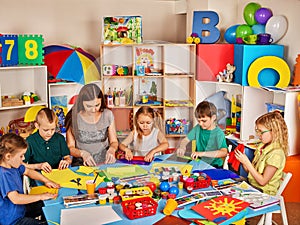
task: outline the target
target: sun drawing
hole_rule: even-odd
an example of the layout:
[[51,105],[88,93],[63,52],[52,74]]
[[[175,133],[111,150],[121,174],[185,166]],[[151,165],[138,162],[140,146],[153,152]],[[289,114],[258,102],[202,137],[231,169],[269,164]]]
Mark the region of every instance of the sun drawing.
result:
[[221,214],[222,216],[227,215],[232,216],[240,211],[243,207],[242,206],[238,206],[244,203],[243,201],[236,201],[232,199],[228,202],[228,198],[223,198],[224,201],[220,200],[215,201],[217,200],[212,199],[209,205],[205,206],[205,208],[210,209],[214,216],[215,215]]

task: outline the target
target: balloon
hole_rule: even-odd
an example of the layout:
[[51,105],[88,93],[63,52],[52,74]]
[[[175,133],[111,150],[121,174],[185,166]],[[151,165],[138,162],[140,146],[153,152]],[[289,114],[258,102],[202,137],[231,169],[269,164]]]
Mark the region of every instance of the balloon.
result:
[[250,26],[245,24],[241,24],[243,25],[239,25],[236,29],[236,38],[243,37],[253,34],[253,32]]
[[260,24],[256,24],[252,26],[253,35],[254,34],[266,33],[265,32],[265,25]]
[[256,22],[258,21],[256,21],[254,16],[256,11],[260,8],[261,8],[261,5],[257,3],[251,2],[252,3],[248,3],[244,9],[243,15],[244,17],[245,22],[249,25],[251,26],[258,23]]
[[273,15],[272,11],[270,9],[266,8],[262,8],[258,9],[255,13],[255,19],[259,24],[263,24],[263,25],[267,23],[267,22]]
[[239,25],[239,24],[235,25],[234,25],[230,27],[225,31],[224,36],[224,37],[226,41],[227,42],[231,44],[235,44],[236,42],[236,30]]
[[272,16],[268,21],[265,27],[265,32],[271,34],[272,40],[273,38],[273,43],[275,43],[279,41],[285,34],[287,30],[288,25],[286,17],[280,15],[278,16]]

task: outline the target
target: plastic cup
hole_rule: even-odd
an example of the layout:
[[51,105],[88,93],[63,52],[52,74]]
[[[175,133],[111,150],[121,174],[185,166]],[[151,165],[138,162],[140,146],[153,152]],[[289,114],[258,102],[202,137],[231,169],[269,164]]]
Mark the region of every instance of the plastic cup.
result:
[[178,204],[174,199],[171,198],[167,200],[166,203],[165,207],[163,211],[164,214],[167,215],[171,215],[176,208],[177,208]]
[[91,194],[95,193],[96,182],[95,184],[93,181],[94,180],[87,180],[86,182],[86,186],[87,194]]

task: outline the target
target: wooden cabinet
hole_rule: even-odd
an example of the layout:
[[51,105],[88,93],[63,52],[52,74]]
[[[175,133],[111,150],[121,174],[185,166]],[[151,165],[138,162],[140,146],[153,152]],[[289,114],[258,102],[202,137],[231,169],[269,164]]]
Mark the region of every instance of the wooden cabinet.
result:
[[47,83],[47,66],[16,66],[14,67],[0,67],[0,88],[1,98],[10,97],[20,98],[26,92],[33,92],[38,96],[39,100],[31,104],[27,105],[23,104],[23,105],[3,107],[2,101],[0,107],[0,126],[5,128],[8,124],[10,120],[16,119],[24,117],[25,113],[29,107],[37,105],[43,105],[47,106],[48,102]]
[[244,86],[234,83],[211,82],[207,81],[197,81],[196,85],[197,89],[196,99],[198,103],[208,97],[220,91],[226,91],[225,98],[231,101],[233,96],[241,96],[239,101],[241,108],[240,135],[240,140],[247,143],[251,137],[255,137],[255,121],[259,116],[268,112],[267,104],[281,105],[284,109],[284,118],[288,127],[289,137],[289,146],[290,148],[289,155],[294,155],[299,154],[300,134],[299,126],[300,124],[300,120],[298,114],[298,103],[297,98],[299,92],[285,91],[272,91],[261,88],[257,88],[248,86]]
[[[102,72],[102,87],[105,94],[121,93],[125,95],[125,104],[120,104],[120,100],[115,101],[112,107],[116,120],[117,129],[119,136],[127,135],[127,131],[132,130],[132,117],[138,108],[142,105],[149,105],[161,113],[165,121],[171,118],[182,119],[186,119],[190,121],[190,129],[193,125],[193,117],[195,101],[195,80],[196,46],[192,44],[151,43],[143,43],[145,44],[127,45],[100,45],[100,61]],[[168,138],[179,138],[186,135],[182,134],[167,134]]]

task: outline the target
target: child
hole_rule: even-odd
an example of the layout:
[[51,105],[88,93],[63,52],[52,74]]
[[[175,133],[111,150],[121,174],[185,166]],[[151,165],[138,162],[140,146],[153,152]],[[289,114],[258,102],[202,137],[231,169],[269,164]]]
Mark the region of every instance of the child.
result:
[[[135,130],[131,131],[127,138],[120,144],[119,149],[125,152],[125,158],[130,161],[133,157],[133,155],[140,156],[145,156],[144,160],[148,162],[152,161],[155,154],[165,151],[169,145],[167,140],[165,136],[162,131],[162,119],[159,113],[155,111],[150,107],[146,106],[143,106],[139,108],[134,117],[134,122]],[[133,149],[130,149],[128,146],[133,142]]]
[[195,140],[196,142],[196,151],[191,154],[192,159],[197,159],[199,156],[204,161],[213,166],[217,168],[221,168],[223,164],[223,159],[227,154],[227,146],[225,137],[224,133],[216,124],[217,114],[217,110],[214,104],[207,101],[203,101],[197,105],[195,112],[195,118],[197,119],[198,123],[188,134],[181,142],[179,147],[177,150],[177,156],[183,156],[186,150],[186,146],[190,141]]
[[[48,188],[59,188],[59,185],[49,180],[41,174],[39,172],[26,168],[23,164],[24,155],[26,151],[27,145],[23,138],[13,133],[4,134],[0,139],[0,209],[0,224],[10,225],[27,224],[35,225],[40,223],[38,221],[32,218],[26,217],[30,214],[35,215],[36,211],[32,212],[27,209],[26,208],[25,204],[34,203],[42,203],[39,201],[51,199],[57,197],[57,194],[52,194],[48,193],[33,195],[27,195],[23,193],[22,176],[25,175],[33,179],[43,182]],[[42,213],[42,209],[40,208],[40,213]]]
[[31,135],[26,139],[28,144],[28,148],[25,155],[25,160],[28,164],[26,166],[32,169],[42,170],[46,172],[50,172],[54,168],[63,169],[68,168],[72,161],[70,156],[70,151],[62,134],[56,133],[56,129],[58,120],[56,115],[51,109],[47,108],[42,108],[38,113],[36,117],[35,126],[38,130],[38,131]]
[[285,166],[287,151],[288,153],[288,133],[286,124],[283,118],[279,112],[275,111],[263,115],[258,118],[255,122],[256,127],[255,130],[261,142],[254,154],[254,158],[252,164],[246,155],[235,149],[235,156],[242,164],[245,170],[249,172],[248,177],[248,181],[251,185],[260,189],[265,193],[272,195],[276,195],[277,190],[279,188],[283,170]]

